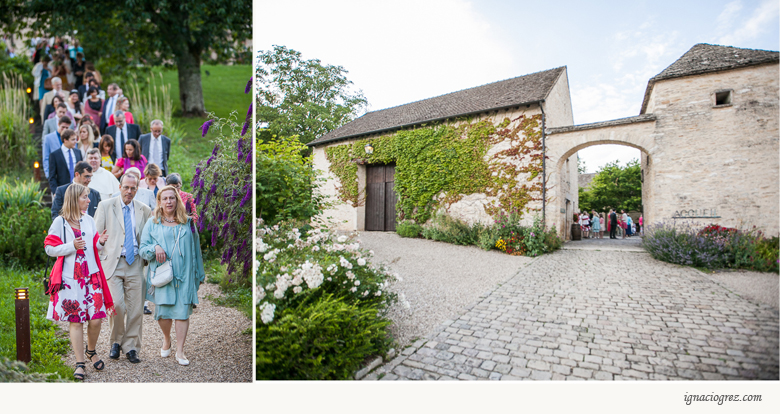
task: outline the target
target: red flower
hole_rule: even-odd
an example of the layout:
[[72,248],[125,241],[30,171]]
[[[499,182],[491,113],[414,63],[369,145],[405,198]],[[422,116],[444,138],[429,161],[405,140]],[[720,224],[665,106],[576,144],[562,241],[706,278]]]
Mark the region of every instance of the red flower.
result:
[[103,297],[101,293],[94,293],[92,296],[94,303],[95,310],[98,310],[102,308],[103,304]]
[[66,316],[74,315],[78,317],[79,312],[80,310],[78,301],[74,300],[64,299],[62,305],[62,309],[66,312]]

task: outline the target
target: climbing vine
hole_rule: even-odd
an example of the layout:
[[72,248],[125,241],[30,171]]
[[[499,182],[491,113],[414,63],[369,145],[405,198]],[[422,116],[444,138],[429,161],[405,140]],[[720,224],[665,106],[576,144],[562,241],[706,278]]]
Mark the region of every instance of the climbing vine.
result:
[[[340,200],[356,207],[364,203],[365,195],[359,193],[357,173],[359,164],[396,164],[395,189],[398,194],[397,210],[400,219],[412,219],[420,223],[427,221],[438,208],[447,208],[469,194],[482,193],[494,199],[484,207],[492,217],[503,211],[523,213],[528,211],[529,202],[541,200],[542,182],[537,177],[542,170],[541,115],[529,116],[522,115],[512,120],[506,118],[496,126],[489,120],[467,121],[455,126],[443,124],[427,125],[377,138],[354,141],[348,144],[333,146],[326,149],[326,155],[330,163],[330,172],[338,178],[337,191]],[[508,148],[489,154],[491,148],[502,142],[509,143]],[[365,145],[370,142],[374,149],[371,155],[365,153]]]

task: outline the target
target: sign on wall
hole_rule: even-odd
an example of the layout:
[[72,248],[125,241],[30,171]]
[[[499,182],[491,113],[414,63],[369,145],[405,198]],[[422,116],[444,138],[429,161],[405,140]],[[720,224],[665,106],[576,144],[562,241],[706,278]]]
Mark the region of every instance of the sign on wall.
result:
[[711,209],[684,209],[676,211],[672,217],[672,219],[677,219],[700,218],[722,218],[718,216],[715,208]]

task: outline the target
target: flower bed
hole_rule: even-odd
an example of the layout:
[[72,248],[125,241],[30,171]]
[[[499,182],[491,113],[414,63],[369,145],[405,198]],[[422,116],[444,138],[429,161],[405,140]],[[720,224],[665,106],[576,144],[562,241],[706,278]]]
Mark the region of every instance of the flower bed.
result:
[[300,223],[289,221],[267,227],[258,219],[256,247],[257,251],[256,295],[258,319],[257,324],[257,353],[256,370],[258,379],[347,379],[367,357],[386,354],[392,342],[388,329],[390,322],[383,314],[396,299],[396,295],[387,290],[389,283],[399,278],[369,263],[372,253],[364,250],[347,236],[339,236],[326,229],[301,230]]
[[755,227],[745,230],[724,227],[713,224],[703,227],[690,223],[661,223],[647,228],[643,240],[643,246],[656,259],[672,263],[712,269],[724,268],[747,269],[761,271],[778,272],[780,243],[777,237],[767,238]]
[[497,249],[511,255],[527,255],[533,257],[559,249],[563,242],[557,235],[555,229],[546,229],[537,217],[531,227],[520,225],[520,216],[516,214],[507,215],[502,213],[494,220],[494,224],[489,226],[478,223],[472,225],[445,215],[437,215],[428,223],[422,227],[409,220],[400,222],[397,227],[397,233],[403,237],[416,237],[420,234],[423,238],[461,245],[476,245],[485,250]]

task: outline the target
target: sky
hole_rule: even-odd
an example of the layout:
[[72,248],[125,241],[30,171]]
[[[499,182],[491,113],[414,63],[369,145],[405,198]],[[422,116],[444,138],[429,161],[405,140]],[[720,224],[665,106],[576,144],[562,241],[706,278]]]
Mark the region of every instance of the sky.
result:
[[[693,1],[592,1],[410,0],[378,1],[365,0],[275,1],[262,0],[254,9],[254,50],[268,50],[277,44],[302,52],[304,59],[320,59],[323,63],[345,67],[355,87],[364,93],[373,111],[556,67],[567,66],[573,113],[575,125],[638,115],[648,80],[671,64],[698,42],[746,48],[780,50],[780,11],[777,0]],[[598,145],[578,151],[589,173],[609,162],[618,160],[622,163],[639,158],[639,150],[617,145]]]

